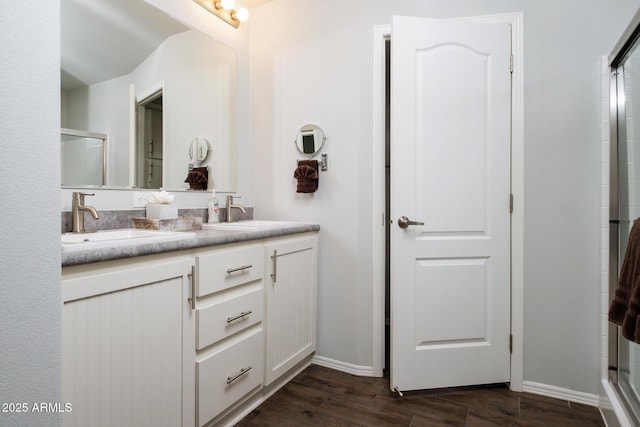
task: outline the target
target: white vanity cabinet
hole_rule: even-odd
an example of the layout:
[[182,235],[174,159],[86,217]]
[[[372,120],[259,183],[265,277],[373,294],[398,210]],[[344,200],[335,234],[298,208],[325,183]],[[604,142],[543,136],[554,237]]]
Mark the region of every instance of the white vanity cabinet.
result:
[[200,252],[196,255],[196,269],[197,297],[195,302],[196,320],[196,378],[197,426],[205,426],[224,411],[253,391],[259,389],[263,383],[264,361],[263,310],[264,246],[261,242],[227,245]]
[[194,426],[229,425],[257,406],[308,364],[316,345],[317,232],[305,232],[289,235],[68,267],[62,268],[63,332],[63,400],[72,404],[72,411],[63,415],[64,426]]
[[192,257],[178,256],[153,256],[62,268],[63,400],[72,404],[72,411],[64,414],[63,421],[65,426],[165,426],[169,427],[194,425],[194,395],[193,374],[194,315],[190,307]]
[[316,350],[317,232],[266,239],[261,241],[222,246],[205,252],[200,251],[196,257],[196,271],[197,353],[196,357],[197,395],[197,426],[224,424],[236,413],[258,405],[263,398],[285,383],[275,381],[298,366]]
[[318,241],[317,234],[284,238],[266,242],[266,253],[267,273],[265,278],[266,304],[266,355],[265,386],[270,384],[314,352],[316,347],[317,253]]

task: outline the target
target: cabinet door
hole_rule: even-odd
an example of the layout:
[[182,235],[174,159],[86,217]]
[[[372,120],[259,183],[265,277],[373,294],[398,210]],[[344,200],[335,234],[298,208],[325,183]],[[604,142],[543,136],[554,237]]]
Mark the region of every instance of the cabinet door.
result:
[[316,350],[316,298],[317,276],[317,235],[311,236],[288,238],[269,243],[266,247],[267,272],[265,285],[266,309],[265,323],[266,335],[266,358],[265,385],[268,385]]
[[[187,300],[190,295],[190,263],[180,262],[160,265],[147,265],[143,267],[128,267],[66,280],[63,273],[63,401],[72,403],[74,409],[63,417],[65,426],[165,426],[194,425],[194,396],[183,395],[183,380],[192,387],[194,374],[193,357],[186,361],[183,351],[183,334],[192,317]],[[191,404],[185,405],[184,418],[182,405],[191,399]]]

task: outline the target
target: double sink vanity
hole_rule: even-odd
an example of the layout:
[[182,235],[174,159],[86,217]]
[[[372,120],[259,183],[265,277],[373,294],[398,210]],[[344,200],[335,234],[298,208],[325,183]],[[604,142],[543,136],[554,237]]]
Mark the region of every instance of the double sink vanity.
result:
[[63,365],[63,400],[72,404],[73,410],[64,415],[64,425],[181,426],[232,425],[308,365],[316,346],[316,304],[318,225],[270,221],[240,221],[233,223],[208,224],[201,230],[182,232],[124,229],[62,235]]
[[[249,147],[249,116],[235,111],[249,111],[248,91],[238,98],[236,88],[246,83],[245,70],[238,73],[234,36],[228,44],[213,38],[147,1],[60,1],[61,184],[73,192],[71,214],[63,202],[62,231],[76,230],[62,235],[63,398],[73,409],[63,415],[64,426],[196,426],[232,424],[308,365],[316,346],[316,305],[318,225],[264,221],[240,221],[217,224],[193,231],[163,231],[111,226],[122,217],[128,226],[132,211],[116,211],[112,219],[83,204],[85,193],[75,192],[75,188],[114,190],[105,204],[138,208],[145,206],[136,193],[163,188],[182,189],[193,167],[208,172],[201,189],[214,188],[220,193],[237,193],[237,140]],[[112,229],[84,233],[84,217],[99,219],[100,227]],[[184,205],[201,206],[191,184]],[[191,10],[187,4],[170,9]],[[199,114],[185,114],[186,106]]]

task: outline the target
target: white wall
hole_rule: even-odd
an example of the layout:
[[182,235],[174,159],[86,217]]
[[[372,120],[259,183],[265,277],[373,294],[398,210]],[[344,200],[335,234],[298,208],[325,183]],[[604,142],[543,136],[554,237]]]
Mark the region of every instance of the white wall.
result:
[[[537,1],[398,1],[275,0],[251,10],[251,89],[253,196],[256,217],[314,221],[321,224],[320,259],[318,355],[358,366],[372,365],[371,335],[372,295],[371,248],[372,210],[372,161],[373,25],[390,23],[391,14],[443,18],[522,11],[524,15],[525,59],[525,291],[524,380],[597,395],[599,367],[599,303],[600,88],[598,60],[608,53],[638,6],[638,0],[541,2]],[[292,175],[298,155],[292,142],[299,127],[308,122],[320,123],[328,135],[329,171],[321,173],[319,191],[312,196],[297,196]]]
[[3,189],[0,207],[0,262],[2,274],[0,289],[0,391],[2,402],[23,402],[28,404],[29,413],[0,413],[0,426],[54,426],[62,424],[59,413],[31,413],[33,403],[56,403],[61,401],[61,336],[60,255],[59,160],[60,95],[59,80],[59,5],[57,1],[44,2],[37,7],[19,0],[3,1],[0,6],[0,25],[3,35],[0,39],[0,128],[0,181]]
[[525,21],[526,197],[525,250],[525,325],[524,380],[559,386],[567,389],[597,394],[600,368],[599,355],[600,302],[600,267],[601,111],[600,57],[608,54],[640,4],[637,0],[593,1],[587,2],[573,0],[555,3],[526,1],[524,11]]

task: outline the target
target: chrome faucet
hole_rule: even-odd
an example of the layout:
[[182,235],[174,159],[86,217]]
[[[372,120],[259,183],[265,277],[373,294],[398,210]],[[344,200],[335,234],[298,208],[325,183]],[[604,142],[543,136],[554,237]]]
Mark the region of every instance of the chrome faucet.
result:
[[92,193],[72,192],[72,232],[77,233],[83,233],[87,232],[84,228],[84,211],[88,211],[92,216],[94,220],[100,219],[97,211],[94,207],[90,206],[85,206],[85,196],[94,196],[96,193]]
[[246,213],[245,208],[242,206],[233,204],[233,199],[235,198],[239,198],[242,196],[237,196],[227,195],[226,198],[226,217],[225,222],[229,223],[233,222],[232,213],[232,209],[235,208],[239,209],[243,212],[241,213]]

